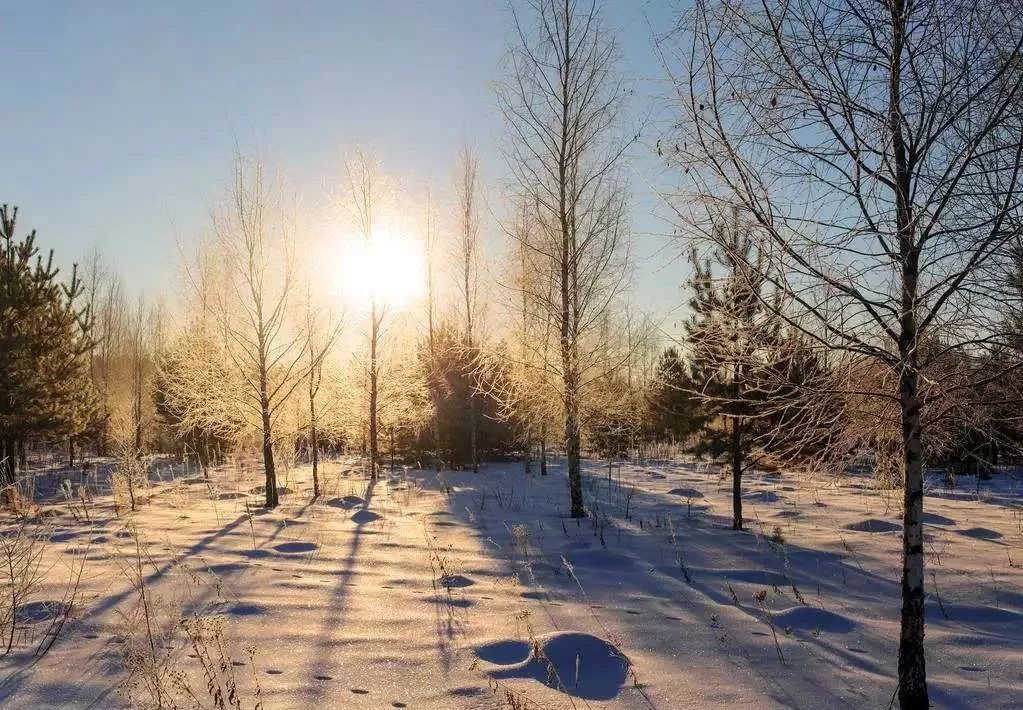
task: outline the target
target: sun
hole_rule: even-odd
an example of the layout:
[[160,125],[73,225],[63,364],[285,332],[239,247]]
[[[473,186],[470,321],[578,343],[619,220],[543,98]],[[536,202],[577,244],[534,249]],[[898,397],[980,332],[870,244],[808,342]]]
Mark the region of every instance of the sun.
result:
[[341,250],[340,287],[347,302],[361,308],[368,308],[374,301],[379,306],[398,308],[405,308],[424,295],[426,277],[425,259],[421,244],[396,231],[383,230],[374,232],[370,240],[354,237],[345,241]]

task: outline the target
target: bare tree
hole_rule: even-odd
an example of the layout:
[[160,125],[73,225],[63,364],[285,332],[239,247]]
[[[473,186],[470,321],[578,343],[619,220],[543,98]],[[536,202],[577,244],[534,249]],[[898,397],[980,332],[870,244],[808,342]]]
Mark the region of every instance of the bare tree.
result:
[[[464,348],[471,353],[476,345],[474,341],[474,324],[477,319],[478,299],[478,265],[480,244],[479,183],[479,157],[470,149],[465,147],[460,154],[456,176],[456,191],[459,240],[458,245],[458,255],[460,268],[459,287],[463,298],[464,316]],[[469,420],[470,454],[472,470],[477,473],[479,464],[477,446],[478,429],[476,393],[473,388],[469,393]]]
[[163,422],[170,427],[182,443],[185,455],[194,454],[207,475],[209,464],[219,460],[224,446],[236,444],[246,431],[258,430],[261,425],[257,409],[252,407],[247,395],[244,375],[235,368],[228,355],[226,337],[220,322],[218,291],[224,289],[224,261],[216,257],[216,244],[212,239],[201,238],[192,254],[182,253],[183,276],[186,284],[185,305],[189,317],[169,340],[159,348],[155,388],[158,414]]
[[[336,201],[351,219],[359,236],[369,249],[372,245],[387,187],[378,165],[374,158],[358,147],[343,162],[343,183]],[[371,477],[376,478],[378,465],[380,342],[387,309],[385,304],[379,301],[376,291],[370,288],[369,299],[368,361],[367,368],[368,390],[368,435],[369,461]]]
[[[786,297],[777,315],[835,358],[866,358],[879,364],[889,376],[858,384],[870,397],[891,401],[897,406],[904,490],[902,597],[898,698],[902,708],[928,707],[924,646],[923,464],[930,412],[922,378],[935,361],[954,353],[981,353],[1003,347],[1000,312],[1009,307],[999,281],[989,277],[1020,235],[1023,200],[1023,72],[1019,71],[1023,41],[1023,17],[1011,4],[992,0],[950,0],[943,2],[848,0],[830,3],[813,0],[708,3],[701,0],[676,33],[662,43],[666,65],[676,81],[681,132],[657,148],[684,169],[684,185],[674,204],[697,231],[718,202],[736,203],[752,220],[772,267],[765,275]],[[977,369],[944,388],[962,391],[1003,376],[1018,366],[1018,359],[993,372]]]
[[217,310],[225,341],[225,353],[243,381],[241,406],[258,414],[265,479],[265,503],[268,508],[276,507],[279,501],[274,457],[275,423],[289,398],[308,375],[304,365],[305,339],[302,329],[289,322],[292,282],[294,225],[286,211],[282,185],[267,178],[262,162],[238,155],[235,161],[233,179],[226,203],[213,219],[216,243],[225,264],[223,288],[218,291]]
[[626,198],[620,168],[628,141],[621,141],[617,131],[625,88],[615,73],[617,50],[614,39],[604,28],[596,0],[530,0],[527,20],[514,10],[515,39],[507,58],[507,80],[498,87],[498,98],[509,136],[507,156],[518,199],[524,200],[534,212],[536,236],[528,246],[540,259],[539,267],[545,279],[553,281],[555,298],[541,302],[550,311],[559,329],[560,383],[558,389],[564,409],[564,434],[572,517],[584,516],[580,463],[580,401],[586,377],[585,342],[625,279],[621,261],[625,230],[624,217]]
[[91,330],[94,334],[94,344],[90,351],[90,368],[98,399],[95,425],[96,433],[95,449],[99,455],[106,455],[112,440],[112,424],[122,407],[126,395],[131,396],[125,390],[130,381],[130,374],[124,370],[130,359],[129,309],[120,278],[109,266],[101,253],[96,251],[90,255],[85,272],[85,295],[89,305]]
[[500,415],[516,424],[524,451],[524,465],[527,473],[531,472],[533,449],[537,453],[540,475],[547,475],[547,447],[550,434],[561,414],[560,403],[551,394],[558,391],[557,373],[552,361],[556,349],[554,311],[548,307],[553,298],[554,282],[547,273],[548,261],[533,250],[535,212],[527,202],[520,200],[514,207],[514,214],[504,227],[512,248],[507,255],[508,266],[505,271],[511,276],[501,283],[512,297],[506,305],[513,323],[510,335],[513,345],[500,353],[507,362],[499,362],[491,358],[486,364],[502,371],[503,377],[493,373],[480,379],[501,390],[488,392],[500,403]]
[[323,382],[324,364],[340,332],[340,323],[331,324],[328,317],[315,306],[312,296],[307,288],[304,310],[305,349],[307,360],[307,393],[308,406],[309,454],[312,468],[313,498],[319,498],[321,491],[319,477],[319,411],[317,407],[317,401]]
[[149,382],[149,367],[151,360],[151,354],[149,348],[149,320],[144,298],[140,296],[137,301],[131,321],[130,345],[131,393],[130,417],[131,425],[131,447],[136,457],[141,456],[144,450],[146,421],[147,415],[146,407],[150,400],[148,388]]
[[[427,344],[432,368],[439,362],[436,346],[436,311],[435,262],[437,246],[437,240],[432,192],[428,187],[426,196],[425,219],[425,233],[426,285],[427,329]],[[439,417],[433,416],[432,424],[434,467],[439,471],[441,466],[440,447],[440,426]],[[433,401],[435,410],[437,403]],[[432,394],[435,388],[430,388]],[[436,376],[435,372],[429,376]]]

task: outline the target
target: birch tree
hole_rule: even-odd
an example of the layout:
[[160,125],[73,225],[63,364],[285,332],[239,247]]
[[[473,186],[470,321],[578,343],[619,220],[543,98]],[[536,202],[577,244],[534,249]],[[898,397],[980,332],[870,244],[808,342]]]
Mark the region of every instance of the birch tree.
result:
[[[478,278],[480,241],[479,184],[479,158],[471,149],[466,148],[460,153],[456,175],[456,193],[459,242],[457,246],[459,269],[458,287],[461,293],[464,316],[462,346],[468,354],[476,349],[474,326],[477,320],[478,300]],[[478,414],[475,387],[468,391],[469,447],[472,471],[477,472],[479,463],[477,446],[478,432]]]
[[318,407],[318,400],[323,383],[324,365],[340,333],[340,322],[332,323],[329,312],[317,307],[307,286],[304,308],[304,327],[305,341],[304,345],[307,387],[306,394],[308,409],[308,441],[314,499],[319,497],[321,493],[319,474],[319,457],[320,411]]
[[[429,187],[426,194],[424,247],[426,264],[426,302],[427,328],[427,347],[429,355],[431,371],[427,373],[427,378],[432,380],[439,377],[435,365],[439,362],[436,341],[437,302],[435,284],[437,239],[432,191]],[[441,444],[439,417],[434,416],[431,423],[434,466],[438,472],[441,466],[440,448]],[[437,388],[430,387],[431,397]],[[434,399],[433,404],[436,412],[438,402]]]
[[[903,709],[929,706],[924,647],[923,461],[930,423],[922,378],[937,357],[1000,348],[1004,340],[999,313],[1010,306],[1000,281],[989,277],[1021,234],[1023,110],[1023,17],[1012,4],[987,0],[844,0],[829,4],[816,0],[700,2],[660,47],[677,89],[678,132],[658,145],[658,152],[679,167],[683,186],[672,202],[697,234],[716,202],[736,203],[753,221],[772,266],[767,280],[787,297],[778,314],[810,342],[828,350],[833,358],[864,358],[879,364],[888,376],[860,384],[871,397],[892,402],[897,409],[904,492],[902,598],[897,695]],[[1018,360],[997,371],[963,377],[946,388],[962,392],[1013,372]]]
[[[335,200],[351,221],[358,236],[370,250],[374,237],[374,230],[379,228],[387,189],[386,182],[375,159],[361,149],[356,149],[344,160],[342,184]],[[368,361],[366,365],[368,424],[368,451],[371,478],[376,479],[379,454],[379,407],[381,340],[387,309],[385,303],[381,302],[375,290],[371,288],[368,294],[369,305],[367,341],[368,347]]]
[[549,311],[558,329],[559,380],[556,392],[564,411],[564,442],[568,470],[571,516],[580,518],[586,514],[582,498],[580,408],[587,377],[587,342],[625,280],[622,260],[625,235],[625,188],[621,169],[627,144],[619,133],[625,88],[615,69],[618,53],[614,37],[605,29],[596,0],[530,0],[523,15],[514,9],[514,39],[506,60],[507,78],[498,88],[498,99],[508,132],[507,158],[517,199],[524,200],[534,212],[536,236],[528,246],[539,259],[539,273],[553,284],[553,299],[543,300],[541,287],[537,300]]

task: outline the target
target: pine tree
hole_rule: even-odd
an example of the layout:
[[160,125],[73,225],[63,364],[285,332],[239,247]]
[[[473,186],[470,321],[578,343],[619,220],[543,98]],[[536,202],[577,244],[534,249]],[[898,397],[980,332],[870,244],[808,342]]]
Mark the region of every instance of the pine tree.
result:
[[741,476],[753,463],[750,458],[761,428],[757,403],[763,399],[762,376],[771,359],[771,343],[777,341],[775,323],[765,307],[766,269],[762,255],[755,249],[754,236],[742,223],[737,209],[720,217],[714,226],[714,247],[708,258],[702,261],[694,254],[694,273],[690,284],[694,293],[690,303],[691,316],[686,325],[695,375],[694,392],[701,402],[707,418],[703,428],[704,437],[698,450],[716,457],[727,456],[733,484],[733,529],[743,530]]
[[695,381],[700,377],[690,364],[686,363],[676,347],[667,347],[658,358],[653,382],[647,396],[647,419],[650,436],[655,439],[675,442],[684,440],[701,429],[706,423],[706,416],[699,398],[693,395]]
[[21,240],[15,238],[17,208],[10,209],[5,203],[0,210],[0,483],[5,489],[15,482],[18,449],[30,437],[45,436],[70,442],[84,429],[94,400],[88,369],[89,334],[88,330],[89,316],[87,308],[78,308],[76,301],[83,287],[74,269],[69,284],[58,280],[59,269],[54,266],[52,250],[45,261],[40,257],[34,230]]

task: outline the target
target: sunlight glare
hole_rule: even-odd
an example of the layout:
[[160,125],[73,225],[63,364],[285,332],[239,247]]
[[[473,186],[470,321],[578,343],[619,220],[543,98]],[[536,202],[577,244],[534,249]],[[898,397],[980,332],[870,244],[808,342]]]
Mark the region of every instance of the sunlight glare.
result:
[[346,300],[351,304],[360,308],[368,308],[374,296],[378,305],[401,308],[409,305],[425,293],[425,260],[421,245],[397,232],[384,230],[374,233],[369,241],[358,238],[347,239],[342,249],[341,258],[340,287]]

